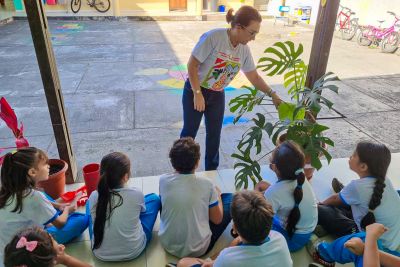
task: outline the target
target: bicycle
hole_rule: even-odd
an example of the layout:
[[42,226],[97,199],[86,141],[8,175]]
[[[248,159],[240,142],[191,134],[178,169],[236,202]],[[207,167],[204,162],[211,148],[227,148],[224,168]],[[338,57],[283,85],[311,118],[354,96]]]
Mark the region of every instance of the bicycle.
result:
[[390,27],[386,28],[382,28],[381,25],[385,20],[379,20],[380,25],[381,26],[377,27],[370,25],[367,26],[362,29],[357,38],[358,44],[362,46],[369,46],[374,43],[381,46],[381,51],[387,53],[394,53],[397,49],[400,43],[400,35],[398,31],[400,30],[400,22],[399,24],[400,18],[394,12],[388,11],[386,12],[395,17],[394,22]]
[[341,11],[338,13],[336,25],[336,30],[340,31],[342,39],[347,40],[351,40],[355,35],[359,27],[358,22],[358,18],[351,18],[352,15],[355,15],[355,12],[351,11],[351,9],[340,5]]
[[[87,0],[87,4],[91,7],[93,7],[98,11],[102,13],[104,13],[108,11],[110,9],[111,5],[110,0]],[[78,13],[81,8],[82,0],[71,0],[71,9],[73,13]]]

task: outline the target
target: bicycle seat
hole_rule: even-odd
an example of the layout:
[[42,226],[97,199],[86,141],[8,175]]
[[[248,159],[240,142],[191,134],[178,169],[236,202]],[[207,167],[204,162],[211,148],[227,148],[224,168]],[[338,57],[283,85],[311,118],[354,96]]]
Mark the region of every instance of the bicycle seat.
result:
[[380,23],[386,22],[385,21],[385,20],[376,20]]

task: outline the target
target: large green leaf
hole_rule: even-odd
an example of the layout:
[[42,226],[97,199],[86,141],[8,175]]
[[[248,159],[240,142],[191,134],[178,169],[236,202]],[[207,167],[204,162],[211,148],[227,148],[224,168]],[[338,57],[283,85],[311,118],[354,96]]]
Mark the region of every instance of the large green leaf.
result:
[[305,108],[301,107],[299,108],[301,109],[297,109],[297,105],[291,103],[285,102],[284,102],[279,105],[278,110],[279,119],[281,120],[285,120],[288,119],[291,121],[296,120],[300,120],[304,119],[306,111]]
[[229,102],[230,110],[230,111],[234,113],[238,111],[236,116],[233,122],[234,124],[247,112],[248,112],[252,111],[255,106],[260,104],[262,101],[265,95],[259,94],[257,89],[246,86],[242,87],[246,89],[250,92],[249,93],[245,93],[238,96],[234,98]]
[[276,42],[273,46],[268,48],[264,51],[267,55],[259,59],[257,68],[259,68],[269,76],[272,76],[276,74],[280,75],[287,69],[294,66],[294,64],[298,61],[298,57],[302,54],[303,50],[302,44],[299,45],[297,49],[295,49],[294,43],[290,41],[283,42]]
[[246,155],[246,161],[237,163],[234,166],[235,169],[239,169],[235,176],[235,185],[237,190],[241,189],[242,188],[247,189],[249,184],[249,180],[252,180],[254,187],[257,182],[262,180],[262,178],[260,174],[261,170],[261,168],[258,162],[253,160],[248,156],[250,155]]
[[298,91],[303,89],[305,85],[307,70],[307,66],[302,60],[300,61],[296,61],[293,68],[287,71],[284,75],[284,86],[288,89],[288,93],[294,98],[297,100],[300,98],[296,94]]

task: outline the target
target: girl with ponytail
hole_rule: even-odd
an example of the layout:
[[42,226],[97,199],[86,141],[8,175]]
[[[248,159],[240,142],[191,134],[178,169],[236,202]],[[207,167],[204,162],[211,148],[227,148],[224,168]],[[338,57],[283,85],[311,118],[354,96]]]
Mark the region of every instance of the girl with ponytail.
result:
[[[275,184],[269,185],[264,194],[266,199],[271,203],[275,214],[273,221],[273,230],[279,231],[286,239],[290,251],[293,252],[303,248],[309,240],[317,224],[318,215],[317,214],[317,202],[314,193],[310,184],[305,177],[303,168],[305,164],[305,157],[300,147],[295,143],[291,141],[285,141],[276,148],[272,155],[270,167],[276,173],[278,180]],[[262,184],[268,184],[263,180]],[[260,188],[260,185],[255,187]]]
[[[321,203],[319,210],[324,210],[320,214],[319,221],[324,222],[323,228],[330,229],[327,224],[334,225],[337,227],[347,228],[347,221],[352,221],[356,226],[355,233],[345,235],[331,243],[321,242],[312,251],[313,257],[319,261],[332,262],[339,261],[344,263],[349,262],[362,263],[362,256],[357,256],[348,250],[342,245],[353,237],[360,237],[364,242],[365,236],[365,230],[367,226],[376,222],[385,225],[389,230],[380,237],[383,250],[389,253],[400,256],[400,198],[397,192],[394,188],[390,180],[386,178],[387,171],[391,160],[391,154],[388,148],[384,144],[380,144],[368,142],[359,142],[349,161],[349,166],[351,170],[357,173],[360,179],[354,180],[347,185],[338,193],[333,195]],[[343,208],[337,209],[340,206],[346,206],[351,209],[350,217],[345,213]]]
[[134,259],[139,256],[150,241],[152,236],[152,231],[160,206],[160,198],[155,194],[144,195],[139,189],[127,186],[130,174],[130,160],[125,154],[118,152],[113,152],[103,157],[100,167],[100,179],[97,190],[90,195],[88,207],[94,224],[92,228],[93,236],[91,236],[93,252],[95,256],[101,260],[108,261],[122,261]]
[[205,116],[206,130],[205,170],[216,170],[219,164],[219,152],[220,138],[225,106],[225,97],[224,90],[241,70],[253,86],[271,98],[276,108],[281,103],[281,99],[261,77],[257,71],[248,43],[254,40],[260,31],[262,19],[260,13],[252,6],[243,6],[233,14],[233,9],[229,10],[226,16],[226,21],[230,24],[230,28],[223,28],[213,29],[203,34],[194,48],[188,62],[188,78],[185,83],[182,97],[184,126],[179,137],[196,137],[203,115]]

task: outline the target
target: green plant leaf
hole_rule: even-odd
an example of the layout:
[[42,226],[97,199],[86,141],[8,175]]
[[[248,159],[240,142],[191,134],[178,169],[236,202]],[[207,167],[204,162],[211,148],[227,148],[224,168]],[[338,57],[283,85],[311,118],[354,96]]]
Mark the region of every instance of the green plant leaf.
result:
[[259,154],[261,151],[261,142],[263,134],[262,133],[262,128],[261,128],[257,126],[254,126],[250,128],[250,129],[240,141],[237,147],[240,151],[242,151],[249,152],[253,146],[254,147],[256,148],[256,154]]
[[280,120],[284,120],[288,119],[291,121],[295,120],[299,120],[304,119],[305,115],[305,108],[303,107],[299,107],[294,104],[286,102],[279,104],[278,111],[279,118]]
[[287,69],[293,66],[298,57],[302,54],[303,50],[302,44],[299,45],[297,49],[295,49],[294,43],[290,41],[283,42],[285,43],[280,42],[276,42],[273,46],[268,48],[263,52],[267,54],[264,58],[263,56],[258,62],[260,64],[256,67],[262,69],[263,73],[265,71],[267,76],[272,76],[276,74],[280,75]]
[[235,125],[239,119],[247,112],[251,112],[254,108],[255,106],[260,104],[262,101],[264,97],[264,95],[259,95],[257,94],[258,90],[257,89],[246,86],[242,87],[248,90],[249,92],[250,93],[245,93],[238,96],[232,99],[229,103],[230,111],[233,113],[237,112],[237,114],[233,122]]
[[286,72],[284,75],[284,87],[288,89],[288,93],[294,98],[297,100],[300,98],[296,94],[298,91],[303,89],[305,85],[307,70],[307,66],[302,60],[298,60],[294,63],[294,67]]

